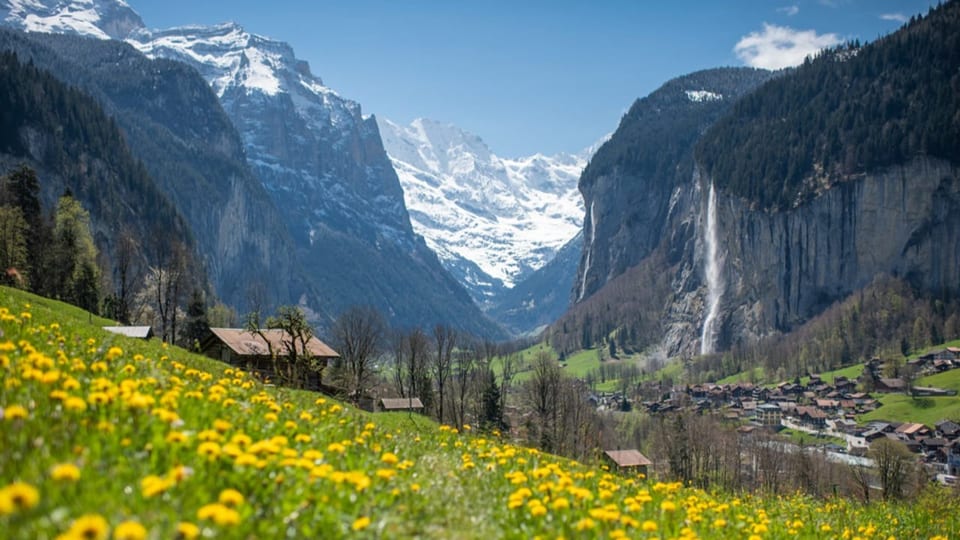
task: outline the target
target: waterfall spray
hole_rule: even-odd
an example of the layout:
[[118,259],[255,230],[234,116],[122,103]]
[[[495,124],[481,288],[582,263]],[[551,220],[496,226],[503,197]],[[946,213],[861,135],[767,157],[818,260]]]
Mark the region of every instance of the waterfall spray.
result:
[[718,254],[718,238],[716,208],[716,195],[714,187],[711,182],[708,198],[706,219],[704,227],[705,263],[704,270],[707,288],[707,310],[703,325],[701,339],[701,354],[708,354],[713,352],[716,338],[716,324],[720,301],[723,291],[723,285],[721,279],[721,267]]
[[593,249],[593,244],[596,232],[595,203],[595,199],[591,204],[590,211],[588,216],[590,220],[590,235],[588,241],[589,243],[585,245],[585,253],[586,253],[579,293],[577,300],[577,302],[583,299],[586,293],[586,285],[587,277],[591,264],[591,257]]

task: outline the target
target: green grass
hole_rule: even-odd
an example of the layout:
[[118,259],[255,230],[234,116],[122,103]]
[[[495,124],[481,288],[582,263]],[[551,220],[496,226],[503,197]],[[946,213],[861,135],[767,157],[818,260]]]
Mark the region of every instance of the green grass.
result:
[[759,366],[747,371],[741,372],[724,378],[717,381],[717,384],[733,384],[741,382],[748,382],[752,381],[757,382],[765,380],[765,369],[761,366]]
[[880,407],[869,413],[862,415],[857,419],[861,422],[866,422],[874,420],[882,420],[902,422],[919,422],[931,427],[937,422],[944,419],[960,421],[960,397],[955,396],[941,397],[912,398],[903,394],[884,394],[879,397]]
[[817,445],[831,443],[846,447],[846,441],[835,437],[822,436],[792,429],[783,429],[778,434],[786,438],[795,445]]
[[940,373],[921,377],[915,380],[914,386],[936,387],[948,389],[952,389],[960,391],[960,369],[954,369]]
[[870,527],[877,537],[917,538],[959,532],[960,500],[935,490],[921,503],[860,505],[844,500],[823,501],[800,495],[769,497],[703,491],[680,484],[612,474],[595,464],[580,463],[510,444],[496,435],[455,430],[409,414],[369,414],[318,394],[262,385],[240,370],[159,342],[133,340],[101,331],[92,317],[17,291],[0,287],[0,528],[4,540],[119,537],[155,540],[174,538],[559,538],[673,538],[694,535],[703,538],[792,538],[851,537]]

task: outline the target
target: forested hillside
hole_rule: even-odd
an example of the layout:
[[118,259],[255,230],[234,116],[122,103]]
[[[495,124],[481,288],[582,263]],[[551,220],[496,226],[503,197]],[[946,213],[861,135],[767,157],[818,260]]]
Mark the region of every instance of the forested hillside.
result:
[[795,207],[834,184],[872,170],[904,162],[916,156],[930,156],[960,164],[960,3],[950,2],[935,9],[926,17],[913,19],[902,30],[862,47],[856,41],[828,51],[798,67],[790,76],[774,80],[743,99],[702,138],[697,147],[697,157],[718,187],[748,199],[760,208],[779,209]]
[[[19,227],[13,218],[3,223],[6,243],[2,268],[15,268],[30,289],[69,300],[90,309],[97,309],[101,291],[106,297],[124,289],[124,282],[133,278],[133,270],[169,254],[175,239],[185,267],[192,267],[192,275],[201,286],[204,281],[202,267],[192,263],[193,236],[181,216],[155,184],[139,160],[133,157],[118,128],[91,97],[69,87],[35,66],[22,64],[14,53],[0,53],[0,175],[4,176],[1,204],[20,213],[24,221]],[[74,260],[60,248],[82,242],[74,238],[59,238],[60,234],[76,235],[59,223],[69,212],[71,222],[87,223],[92,242],[84,248],[87,266],[85,293],[65,284]],[[27,260],[13,254],[17,229],[26,239]],[[125,267],[121,275],[111,275],[116,262]],[[101,284],[98,265],[107,269]],[[64,202],[64,198],[77,201],[79,206]],[[110,313],[123,320],[128,314]]]

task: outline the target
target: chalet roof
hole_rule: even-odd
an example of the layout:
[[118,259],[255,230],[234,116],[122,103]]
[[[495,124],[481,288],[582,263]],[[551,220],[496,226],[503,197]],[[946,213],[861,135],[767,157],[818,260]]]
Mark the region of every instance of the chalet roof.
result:
[[423,409],[424,407],[419,397],[413,397],[411,398],[381,398],[380,403],[382,408],[387,411],[408,410]]
[[902,379],[896,378],[880,378],[879,382],[888,388],[905,388],[905,383]]
[[801,416],[806,416],[813,419],[825,419],[829,416],[825,412],[815,407],[797,407],[797,414]]
[[927,427],[923,424],[919,423],[904,423],[897,428],[894,432],[908,435],[912,435],[917,433],[921,431]]
[[960,425],[952,421],[948,420],[942,420],[936,424],[936,428],[942,433],[948,436],[952,436],[960,432]]
[[653,464],[650,460],[637,450],[609,450],[605,452],[606,456],[614,462],[620,468],[629,467],[648,466]]
[[103,329],[109,332],[127,337],[143,339],[148,339],[153,336],[152,326],[104,326]]
[[[289,333],[280,329],[262,329],[263,336],[245,329],[225,328],[211,328],[212,335],[239,356],[268,356],[269,350],[265,336],[273,347],[275,352],[280,355],[288,354],[289,350],[285,341],[289,340]],[[307,349],[314,357],[327,358],[336,358],[340,355],[318,338],[312,337],[306,344]],[[301,345],[295,344],[296,348]]]

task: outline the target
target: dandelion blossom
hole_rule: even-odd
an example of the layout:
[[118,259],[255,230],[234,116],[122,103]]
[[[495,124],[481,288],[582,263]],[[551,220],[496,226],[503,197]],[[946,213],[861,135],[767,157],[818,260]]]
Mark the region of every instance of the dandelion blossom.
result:
[[126,521],[118,524],[114,531],[114,540],[144,540],[147,535],[147,530],[143,525],[135,521]]
[[53,480],[60,482],[74,482],[80,479],[80,470],[76,465],[68,463],[55,465],[51,470],[50,475]]
[[363,516],[357,519],[351,524],[351,529],[356,532],[361,531],[367,528],[371,524],[371,520],[368,516]]
[[16,482],[0,490],[0,515],[6,515],[24,511],[33,508],[39,501],[39,493],[37,489],[31,485],[23,482]]

